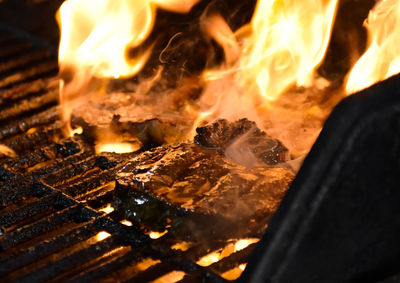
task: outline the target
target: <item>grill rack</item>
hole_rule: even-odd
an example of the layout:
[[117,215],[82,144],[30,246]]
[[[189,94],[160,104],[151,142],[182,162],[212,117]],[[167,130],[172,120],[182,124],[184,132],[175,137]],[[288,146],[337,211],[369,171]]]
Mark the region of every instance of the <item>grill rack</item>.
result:
[[0,275],[4,281],[32,282],[41,281],[105,281],[117,278],[121,281],[149,282],[177,271],[185,273],[182,282],[226,282],[222,275],[246,262],[255,245],[250,246],[206,267],[196,264],[197,260],[210,252],[223,249],[228,243],[220,241],[196,244],[183,252],[170,247],[182,241],[168,234],[158,239],[151,239],[136,222],[130,228],[122,223],[115,211],[108,214],[100,210],[112,201],[113,185],[113,175],[127,155],[104,154],[99,155],[79,136],[62,138],[63,123],[59,120],[58,99],[57,57],[47,46],[22,33],[6,30],[0,24],[0,143],[12,149],[18,154],[17,158],[0,155]]

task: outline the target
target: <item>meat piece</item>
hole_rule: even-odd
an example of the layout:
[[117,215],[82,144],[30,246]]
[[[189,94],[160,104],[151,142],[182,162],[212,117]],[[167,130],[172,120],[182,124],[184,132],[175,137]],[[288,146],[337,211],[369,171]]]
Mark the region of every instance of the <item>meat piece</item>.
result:
[[205,147],[218,149],[224,149],[238,137],[248,132],[252,129],[258,130],[255,122],[250,121],[246,119],[242,119],[235,122],[229,122],[224,119],[220,119],[213,123],[204,127],[200,127],[196,129],[197,134],[195,137],[195,141],[196,143]]
[[279,163],[287,161],[289,156],[287,148],[278,140],[271,137],[257,127],[256,123],[245,119],[241,119],[234,122],[228,122],[227,120],[221,119],[209,125],[202,127],[196,129],[197,134],[194,139],[196,143],[205,147],[217,149],[224,151],[228,150],[235,161],[238,161],[233,151],[241,150],[236,155],[253,155],[257,160],[259,164],[275,165]]
[[170,232],[193,236],[198,234],[204,237],[204,233],[210,236],[227,237],[242,236],[263,232],[269,219],[276,210],[294,176],[289,169],[281,167],[257,167],[249,168],[230,161],[219,151],[191,143],[182,143],[156,148],[139,155],[125,165],[117,174],[114,206],[125,218],[139,221],[154,230],[163,230],[168,226]]
[[175,98],[171,96],[158,101],[145,96],[123,93],[113,93],[95,101],[80,104],[74,108],[71,120],[73,127],[82,126],[85,137],[93,140],[100,141],[120,142],[125,141],[139,141],[144,149],[147,149],[164,144],[183,140],[191,128],[195,117],[190,113],[185,111],[184,107],[173,105],[175,104],[169,100]]

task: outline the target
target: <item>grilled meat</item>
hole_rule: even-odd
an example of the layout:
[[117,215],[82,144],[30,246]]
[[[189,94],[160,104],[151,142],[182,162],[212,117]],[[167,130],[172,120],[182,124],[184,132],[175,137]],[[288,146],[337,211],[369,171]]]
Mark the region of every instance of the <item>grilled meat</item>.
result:
[[181,105],[176,105],[170,101],[173,96],[158,100],[150,97],[138,98],[140,95],[121,93],[114,93],[95,101],[88,103],[83,103],[75,107],[72,115],[71,120],[73,126],[82,126],[85,137],[94,140],[107,141],[108,136],[111,141],[116,141],[117,136],[122,141],[135,141],[140,143],[144,149],[147,149],[164,144],[182,140],[190,130],[194,119],[189,112],[186,112]]
[[[158,147],[138,155],[124,166],[117,174],[116,192],[114,206],[128,219],[135,219],[154,230],[163,230],[168,226],[170,231],[185,235],[207,234],[222,237],[243,236],[255,233],[260,233],[264,230],[269,219],[276,210],[294,176],[291,170],[281,166],[259,166],[250,168],[239,164],[227,158],[223,151],[193,143],[178,143],[165,146]],[[233,125],[247,124],[248,120],[232,123],[220,121],[219,124],[225,124],[233,129]],[[261,135],[265,140],[271,139],[266,135]],[[223,143],[218,143],[219,148],[223,147]],[[247,133],[243,131],[242,136]],[[203,131],[203,138],[206,138]],[[239,133],[235,138],[240,137]],[[224,141],[229,144],[228,140]]]
[[[243,119],[233,122],[229,122],[223,118],[209,125],[202,127],[196,129],[197,134],[194,139],[194,142],[205,147],[217,149],[224,151],[232,151],[232,148],[239,147],[243,154],[252,155],[259,161],[259,165],[265,164],[270,165],[275,165],[284,162],[288,160],[288,150],[280,141],[269,136],[258,128],[255,122]],[[244,148],[246,152],[243,152]]]

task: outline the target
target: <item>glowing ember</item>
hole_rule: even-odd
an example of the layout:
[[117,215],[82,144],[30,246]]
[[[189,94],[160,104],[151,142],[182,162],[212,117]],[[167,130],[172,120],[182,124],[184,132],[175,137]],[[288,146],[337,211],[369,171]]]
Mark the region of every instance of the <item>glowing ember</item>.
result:
[[98,210],[102,212],[103,212],[107,214],[108,214],[114,211],[114,208],[110,205],[112,204],[109,204],[105,207]]
[[227,280],[236,280],[241,275],[244,270],[246,266],[246,264],[240,264],[239,266],[233,269],[227,271],[222,274],[221,273],[221,278],[222,277]]
[[219,251],[215,251],[199,259],[196,263],[201,266],[206,267],[204,266],[208,266],[214,263],[220,261],[218,260],[222,259],[221,257],[221,252]]
[[14,150],[10,148],[3,144],[0,144],[0,155],[3,155],[11,157],[17,157],[17,155]]
[[71,130],[70,132],[70,136],[74,136],[75,134],[79,134],[78,135],[83,133],[83,131],[82,127],[78,127],[76,128]]
[[187,250],[195,244],[191,242],[182,241],[184,242],[181,242],[177,243],[170,247],[172,248],[170,249],[185,251]]
[[399,72],[400,72],[400,2],[397,0],[381,0],[370,12],[365,24],[368,31],[368,36],[369,46],[367,50],[355,65],[350,73],[346,88],[347,93],[350,94],[365,88],[377,82],[387,78]]
[[245,249],[245,248],[254,243],[256,243],[260,240],[257,238],[252,238],[248,239],[244,239],[238,240],[235,244],[235,252],[238,251]]
[[245,39],[245,44],[240,61],[239,79],[244,87],[250,91],[256,87],[258,88],[257,93],[261,93],[266,100],[275,100],[282,92],[295,83],[299,86],[309,86],[313,80],[314,71],[324,58],[330,37],[338,0],[259,0],[249,28],[251,36]]
[[185,272],[181,271],[172,271],[161,277],[151,282],[154,283],[168,283],[177,282],[183,279],[186,274]]
[[102,241],[111,236],[111,234],[109,234],[109,233],[105,231],[103,231],[99,232],[96,236],[96,240],[98,241]]
[[124,143],[120,142],[122,143],[111,143],[97,144],[95,147],[96,152],[98,153],[105,152],[124,153],[134,152],[140,149],[140,146],[137,144],[128,143]]
[[156,239],[160,238],[165,235],[168,231],[166,230],[162,232],[158,232],[152,231],[148,233],[148,234],[151,239]]
[[124,220],[120,221],[120,223],[126,226],[132,226],[133,225],[131,221],[127,220]]
[[134,271],[141,271],[145,270],[154,265],[161,262],[160,260],[155,260],[151,258],[145,258],[134,267]]
[[248,239],[240,239],[233,243],[229,243],[225,248],[215,251],[204,256],[197,261],[197,263],[201,266],[208,266],[214,263],[219,261],[224,258],[227,257],[236,252],[244,249],[250,245],[259,241],[259,239],[255,238],[250,238]]

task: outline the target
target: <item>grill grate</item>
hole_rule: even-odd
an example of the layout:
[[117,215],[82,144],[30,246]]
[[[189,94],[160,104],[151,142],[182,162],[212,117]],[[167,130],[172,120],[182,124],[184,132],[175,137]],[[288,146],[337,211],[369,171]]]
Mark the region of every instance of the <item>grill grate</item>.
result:
[[208,266],[202,266],[196,263],[202,257],[213,251],[223,250],[227,243],[222,241],[194,244],[181,250],[172,247],[183,242],[175,235],[167,234],[155,240],[138,223],[124,223],[118,213],[104,210],[112,202],[114,186],[114,173],[131,154],[97,154],[78,134],[71,138],[62,138],[63,123],[59,120],[59,111],[57,107],[58,87],[57,70],[57,58],[46,48],[36,44],[27,37],[21,37],[9,32],[0,30],[0,143],[14,150],[18,157],[0,155],[0,274],[3,280],[27,282],[68,280],[81,282],[92,281],[105,281],[117,278],[122,281],[148,282],[158,279],[187,282],[224,282],[235,277],[227,274],[245,262],[256,244],[251,245]]

